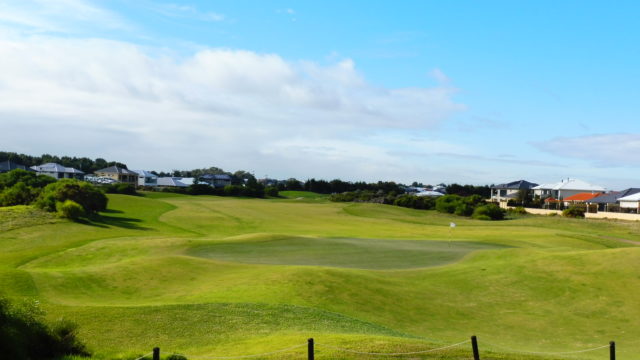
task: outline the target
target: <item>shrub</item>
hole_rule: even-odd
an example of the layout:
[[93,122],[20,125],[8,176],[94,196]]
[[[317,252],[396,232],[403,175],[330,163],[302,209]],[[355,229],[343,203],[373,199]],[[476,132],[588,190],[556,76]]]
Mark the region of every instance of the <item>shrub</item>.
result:
[[226,185],[223,190],[225,196],[238,196],[242,193],[243,187],[239,185]]
[[106,210],[108,199],[104,194],[94,186],[86,182],[79,181],[74,179],[62,179],[54,183],[47,185],[41,193],[36,203],[38,207],[51,212],[56,211],[57,203],[60,202],[64,203],[67,200],[71,200],[82,206],[86,214],[91,214]]
[[5,188],[4,190],[0,192],[0,206],[4,206],[25,205],[31,204],[38,196],[39,190],[31,187],[22,182],[18,182],[10,187]]
[[568,208],[564,210],[563,210],[562,214],[564,217],[573,218],[584,218],[585,216],[585,212],[584,208],[573,206],[572,206]]
[[49,184],[57,181],[52,177],[44,175],[36,175],[36,173],[32,171],[28,171],[20,169],[16,169],[6,173],[0,174],[0,189],[11,187],[16,184],[21,182],[30,187],[37,188],[43,188]]
[[524,215],[528,214],[525,208],[521,206],[517,206],[519,207],[511,208],[507,211],[512,214],[520,215]]
[[493,204],[485,204],[487,205],[482,205],[476,208],[473,212],[472,218],[480,220],[503,220],[504,218],[505,211],[497,205]]
[[191,195],[215,195],[217,190],[213,187],[207,184],[193,184],[188,187],[187,188],[187,193]]
[[265,195],[272,197],[277,197],[279,196],[279,192],[277,187],[269,186],[270,187],[266,187],[264,191]]
[[435,209],[440,212],[453,214],[455,212],[456,208],[460,203],[462,198],[458,195],[445,195],[438,198],[435,203]]
[[138,195],[138,194],[135,187],[131,184],[123,183],[114,183],[116,184],[111,184],[103,186],[103,190],[107,193],[119,194],[130,195]]
[[90,356],[86,348],[77,338],[76,325],[66,321],[60,321],[50,327],[44,321],[44,313],[39,307],[37,302],[25,303],[18,306],[12,304],[6,299],[0,297],[0,353],[3,359],[21,360],[34,359],[51,359],[71,355]]
[[64,203],[58,202],[56,207],[58,213],[61,217],[68,218],[74,220],[79,218],[85,214],[84,208],[73,200],[66,200]]
[[458,202],[454,210],[454,214],[460,216],[471,216],[473,213],[475,209],[473,206],[465,202]]

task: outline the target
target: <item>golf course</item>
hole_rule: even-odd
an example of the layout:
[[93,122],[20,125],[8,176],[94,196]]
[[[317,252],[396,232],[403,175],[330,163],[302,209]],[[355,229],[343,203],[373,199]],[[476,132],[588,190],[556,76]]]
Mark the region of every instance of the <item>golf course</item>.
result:
[[[79,339],[86,343],[95,359],[135,360],[159,346],[163,356],[182,353],[190,360],[268,354],[252,357],[264,359],[306,359],[306,339],[315,338],[317,359],[472,359],[470,336],[477,335],[482,359],[609,359],[609,341],[616,341],[618,358],[631,359],[640,352],[640,222],[574,219],[545,216],[522,215],[502,221],[483,221],[428,211],[367,203],[335,203],[316,193],[282,192],[280,198],[255,199],[149,192],[136,196],[109,194],[108,210],[92,220],[70,221],[28,206],[0,207],[0,294],[14,301],[37,301],[49,320],[64,318],[79,324]],[[404,356],[366,355],[370,353],[415,353]]]

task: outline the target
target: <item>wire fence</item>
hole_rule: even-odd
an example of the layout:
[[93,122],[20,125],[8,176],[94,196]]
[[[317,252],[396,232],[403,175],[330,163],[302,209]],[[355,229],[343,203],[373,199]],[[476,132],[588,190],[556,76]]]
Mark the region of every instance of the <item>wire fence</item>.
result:
[[[417,351],[401,352],[370,352],[321,343],[316,343],[313,338],[308,339],[307,343],[300,344],[264,353],[243,355],[227,356],[190,356],[177,354],[189,360],[206,360],[231,359],[262,358],[277,354],[281,354],[305,347],[307,347],[307,360],[315,360],[316,349],[327,349],[332,351],[373,357],[380,356],[396,357],[426,354],[442,351],[459,347],[466,344],[471,344],[471,350],[474,360],[480,360],[480,354],[477,336],[473,336],[467,340],[444,346]],[[512,353],[536,355],[556,356],[576,354],[590,352],[609,348],[609,360],[616,360],[616,345],[613,340],[609,344],[595,347],[571,351],[551,352],[545,352],[527,351],[502,348],[487,344],[493,351],[497,350],[507,353]],[[160,360],[160,349],[156,347],[152,352],[133,360],[138,360],[149,359],[150,354],[152,360]]]

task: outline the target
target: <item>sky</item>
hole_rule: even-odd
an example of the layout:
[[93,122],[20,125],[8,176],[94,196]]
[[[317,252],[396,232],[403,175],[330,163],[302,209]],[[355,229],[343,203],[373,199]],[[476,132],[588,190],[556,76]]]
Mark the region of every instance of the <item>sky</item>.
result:
[[367,1],[198,1],[0,0],[0,150],[37,155],[44,154],[99,157],[126,163],[129,168],[163,171],[217,166],[228,171],[247,170],[262,178],[330,179],[435,183],[495,184],[522,179],[546,184],[570,177],[615,189],[640,185],[640,5],[637,1]]

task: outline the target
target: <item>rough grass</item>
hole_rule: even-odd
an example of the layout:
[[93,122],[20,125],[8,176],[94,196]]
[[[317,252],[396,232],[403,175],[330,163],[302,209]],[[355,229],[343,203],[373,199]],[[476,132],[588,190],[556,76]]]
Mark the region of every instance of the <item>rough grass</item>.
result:
[[[173,352],[204,357],[261,353],[301,343],[313,336],[318,343],[372,352],[399,352],[423,350],[465,340],[472,334],[478,335],[483,359],[535,359],[540,357],[516,354],[513,350],[548,352],[574,351],[617,341],[621,359],[640,352],[637,300],[640,296],[640,248],[622,240],[640,241],[640,224],[631,222],[569,219],[529,216],[502,222],[477,221],[435,213],[382,205],[333,203],[324,201],[285,199],[259,200],[174,195],[136,197],[110,194],[110,211],[81,225],[52,217],[28,207],[0,209],[0,225],[13,223],[0,233],[0,291],[12,297],[31,297],[39,299],[51,318],[67,317],[80,323],[80,335],[100,359],[133,359],[159,345],[165,354]],[[469,345],[432,354],[407,357],[430,359],[469,359]],[[368,358],[319,347],[317,359],[362,359]],[[606,349],[590,353],[556,356],[563,359],[594,359],[606,357]],[[299,359],[305,354],[298,351],[264,358],[273,359]],[[454,230],[449,227],[451,220],[459,224]]]

